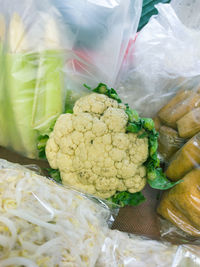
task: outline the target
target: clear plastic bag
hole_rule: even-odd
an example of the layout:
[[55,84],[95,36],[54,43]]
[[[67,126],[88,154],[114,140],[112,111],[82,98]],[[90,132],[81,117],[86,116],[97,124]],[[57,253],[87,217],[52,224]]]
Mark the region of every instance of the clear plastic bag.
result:
[[170,243],[152,240],[142,237],[113,230],[108,233],[101,251],[101,253],[96,265],[98,267],[117,267],[121,266],[128,267],[168,267],[172,264],[174,256],[176,252],[177,246],[169,244]]
[[92,87],[100,82],[104,82],[111,86],[114,84],[131,36],[136,32],[141,12],[142,0],[131,1],[131,0],[98,1],[86,0],[72,1],[28,0],[24,1],[16,0],[9,4],[6,0],[0,0],[0,67],[1,71],[0,80],[0,126],[1,130],[0,137],[0,145],[10,148],[30,158],[37,158],[37,136],[48,134],[58,116],[73,104],[76,98],[89,91],[83,87],[84,82]]
[[180,8],[180,13],[186,9],[188,13],[193,11],[192,16],[199,16],[198,9],[193,10],[191,2],[189,6],[184,5],[175,9],[169,4],[159,4],[155,6],[158,10],[158,15],[152,17],[149,22],[138,34],[134,45],[133,54],[129,55],[129,63],[124,70],[122,68],[120,77],[119,89],[120,95],[124,102],[128,102],[133,107],[143,116],[150,116],[154,117],[160,108],[170,100],[181,87],[194,88],[198,88],[200,81],[200,51],[199,47],[200,37],[200,31],[197,29],[193,29],[185,26],[179,18],[176,13]]
[[104,205],[100,205],[90,200],[82,194],[67,188],[65,188],[19,165],[10,163],[4,160],[0,160],[0,214],[0,229],[1,233],[0,238],[1,249],[0,254],[0,267],[21,265],[26,266],[49,266],[94,266],[98,257],[108,229],[107,221],[110,216],[110,210]]
[[121,267],[119,266],[128,267],[183,267],[196,267],[200,265],[200,246],[194,245],[173,245],[167,242],[163,242],[155,240],[151,240],[144,237],[117,231],[115,230],[109,230],[101,250],[99,257],[95,266],[98,267]]
[[[162,199],[158,207],[158,213],[184,231],[188,234],[200,238],[200,212],[199,208],[200,198],[200,169],[193,169],[185,175],[180,183],[173,188],[163,194]],[[181,168],[182,163],[178,166]]]
[[196,267],[200,266],[200,248],[199,246],[195,246],[189,245],[191,246],[186,245],[182,245],[180,246],[179,246],[177,251],[173,262],[172,267]]
[[90,200],[83,194],[69,188],[63,187],[48,179],[39,175],[23,166],[11,163],[4,160],[0,160],[0,214],[0,229],[1,233],[0,238],[1,249],[0,254],[0,267],[21,265],[39,267],[50,266],[77,266],[116,267],[120,266],[141,267],[147,266],[158,267],[169,267],[198,266],[199,263],[200,247],[196,246],[184,245],[179,246],[164,242],[149,239],[142,236],[138,236],[109,229],[107,222],[110,218],[111,213],[105,203],[97,202],[97,199]]
[[125,79],[120,83],[120,95],[125,102],[127,102],[144,116],[150,116],[154,117],[156,127],[159,132],[159,145],[158,150],[166,168],[166,174],[168,178],[174,181],[182,179],[184,180],[164,195],[158,210],[161,215],[189,234],[199,236],[200,224],[197,220],[200,216],[199,204],[200,202],[200,194],[199,189],[200,183],[198,171],[200,164],[199,156],[200,148],[199,138],[200,130],[200,96],[199,92],[200,80],[200,28],[198,23],[200,18],[199,11],[199,1],[176,0],[172,0],[171,4],[159,4],[156,6],[158,10],[158,15],[152,17],[147,25],[138,33],[135,43],[134,50]]

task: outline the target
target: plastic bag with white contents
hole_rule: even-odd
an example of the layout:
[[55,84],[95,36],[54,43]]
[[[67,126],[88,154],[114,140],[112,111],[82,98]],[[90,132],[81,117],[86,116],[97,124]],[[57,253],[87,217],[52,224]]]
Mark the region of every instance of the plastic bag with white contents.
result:
[[98,260],[96,266],[99,267],[117,267],[121,266],[128,267],[167,267],[171,266],[175,254],[177,249],[177,246],[171,244],[149,239],[131,234],[120,232],[116,230],[112,230],[108,232]]
[[196,267],[200,266],[200,248],[199,246],[189,245],[182,245],[178,247],[176,254],[173,261],[172,267]]
[[0,254],[0,267],[13,266],[50,267],[59,266],[83,266],[93,267],[98,257],[108,229],[107,221],[110,216],[110,212],[106,205],[100,205],[90,200],[82,194],[68,188],[65,188],[19,165],[10,163],[4,160],[0,160],[0,233],[0,243],[1,247]]
[[38,0],[13,0],[12,3],[5,0],[0,0],[0,68],[1,72],[0,79],[0,145],[14,150],[30,158],[36,158],[38,154],[37,147],[37,136],[49,134],[58,116],[72,106],[76,99],[89,91],[83,87],[84,83],[95,87],[100,81],[112,86],[114,84],[125,54],[131,36],[136,32],[141,12],[142,0],[103,0],[99,1],[89,0],[81,0],[75,1],[71,0],[57,1],[46,0],[42,1]]

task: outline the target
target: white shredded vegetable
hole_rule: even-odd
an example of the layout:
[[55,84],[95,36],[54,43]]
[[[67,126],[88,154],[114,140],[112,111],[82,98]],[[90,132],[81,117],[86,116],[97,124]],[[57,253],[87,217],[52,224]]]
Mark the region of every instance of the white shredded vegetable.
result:
[[105,207],[99,205],[87,198],[82,194],[68,188],[65,188],[19,165],[9,163],[0,159],[0,267],[90,267],[167,267],[172,266],[172,262],[178,246],[173,246],[167,243],[151,240],[109,229],[106,222],[110,214],[109,210]]
[[170,245],[170,244],[152,240],[147,239],[130,234],[120,232],[116,230],[110,230],[106,238],[99,258],[97,262],[96,267],[154,267],[167,267],[171,266],[177,249],[177,246]]
[[85,266],[89,267],[95,265],[105,238],[105,234],[108,230],[106,220],[109,215],[108,209],[97,204],[75,191],[62,187],[47,179],[29,170],[14,164],[9,163],[0,159],[0,267],[6,266],[13,267],[17,266],[40,267],[66,266],[77,267]]

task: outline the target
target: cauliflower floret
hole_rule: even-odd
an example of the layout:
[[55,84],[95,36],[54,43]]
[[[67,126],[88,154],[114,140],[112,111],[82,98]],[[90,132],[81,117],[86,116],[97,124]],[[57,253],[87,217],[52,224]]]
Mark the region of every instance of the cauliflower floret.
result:
[[112,134],[113,145],[120,149],[121,149],[125,150],[129,148],[130,143],[126,133],[114,133],[116,134]]
[[138,165],[137,165],[133,163],[129,163],[123,162],[121,166],[121,168],[119,168],[118,173],[118,177],[126,179],[134,176],[136,173],[138,169]]
[[[146,138],[136,138],[134,144],[132,141],[129,151],[131,160],[133,163],[141,165],[142,163],[146,161],[148,153],[148,139]],[[130,137],[130,134],[129,135]]]
[[115,148],[113,148],[110,152],[109,150],[109,154],[112,160],[117,161],[121,161],[127,157],[126,151]]
[[73,109],[74,114],[77,114],[85,112],[93,113],[97,114],[102,115],[107,108],[110,107],[118,108],[118,104],[115,100],[111,99],[106,96],[102,94],[97,94],[93,93],[93,94],[88,95],[79,99],[76,103]]
[[66,136],[67,135],[73,131],[72,119],[73,115],[71,114],[64,114],[60,115],[54,128],[54,129],[57,134],[55,136],[56,141],[59,142],[59,140],[62,136]]
[[93,120],[92,116],[88,113],[81,113],[77,115],[74,115],[72,118],[73,126],[75,130],[81,132],[85,132],[92,129],[93,125]]
[[93,124],[92,131],[96,136],[100,136],[104,135],[107,131],[107,125],[104,123],[100,121],[99,121],[97,122],[96,122]]
[[48,157],[49,161],[51,161],[51,166],[53,169],[57,169],[58,168],[57,161],[56,157],[59,150],[59,147],[57,143],[55,141],[54,134],[53,131],[50,135],[50,137],[47,142],[46,150],[46,154],[47,154],[50,156]]
[[109,179],[105,178],[101,178],[97,180],[96,181],[96,189],[100,191],[105,191],[105,187],[106,189],[106,191],[111,190],[116,190],[116,189],[118,186],[118,179],[116,178],[111,178]]
[[125,132],[126,128],[125,126],[126,126],[128,121],[128,117],[124,110],[123,109],[115,108],[108,108],[104,113],[103,117],[102,115],[102,120],[106,123],[109,130],[115,132]]
[[145,186],[146,180],[146,169],[142,164],[147,160],[148,154],[148,142],[147,138],[139,139],[137,134],[130,133],[126,133],[126,126],[128,121],[128,117],[125,111],[125,106],[110,98],[104,95],[94,93],[90,95],[82,97],[76,102],[73,110],[75,114],[67,114],[61,115],[57,121],[52,134],[51,134],[46,147],[46,153],[50,166],[55,169],[59,168],[63,184],[68,184],[87,193],[94,194],[99,197],[106,198],[113,196],[118,191],[138,192]]
[[141,180],[141,178],[138,174],[138,178],[139,182],[134,184],[134,186],[130,188],[128,188],[128,190],[130,193],[134,193],[138,192],[142,190],[146,184],[146,179],[142,178]]

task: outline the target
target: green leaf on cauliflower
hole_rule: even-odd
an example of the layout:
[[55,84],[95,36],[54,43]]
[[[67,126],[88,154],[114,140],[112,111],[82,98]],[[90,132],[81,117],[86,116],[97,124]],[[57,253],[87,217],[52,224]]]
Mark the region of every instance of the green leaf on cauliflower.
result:
[[122,192],[117,192],[115,195],[108,199],[108,201],[110,201],[114,203],[123,207],[127,205],[132,206],[136,206],[142,203],[146,200],[142,193],[141,192],[133,193],[127,192],[129,191],[126,191]]
[[107,87],[107,85],[103,83],[101,83],[94,89],[93,89],[85,84],[84,85],[86,88],[93,92],[106,95],[107,96],[110,98],[114,99],[115,100],[119,103],[123,103],[122,102],[116,91],[112,88]]
[[49,175],[52,179],[58,183],[62,184],[62,181],[59,170],[57,170],[50,168],[48,168],[46,169]]
[[160,168],[156,168],[152,173],[148,173],[148,182],[151,187],[155,189],[165,190],[169,189],[183,181],[180,180],[176,182],[172,182],[168,180],[162,171],[162,169]]
[[126,106],[127,108],[126,109],[126,113],[128,116],[129,121],[130,123],[133,122],[139,122],[140,118],[139,119],[139,115],[136,111],[129,108],[127,104]]
[[49,138],[49,136],[47,135],[40,135],[38,138],[37,147],[38,151],[38,155],[40,159],[46,159],[46,155],[45,150],[46,144]]

